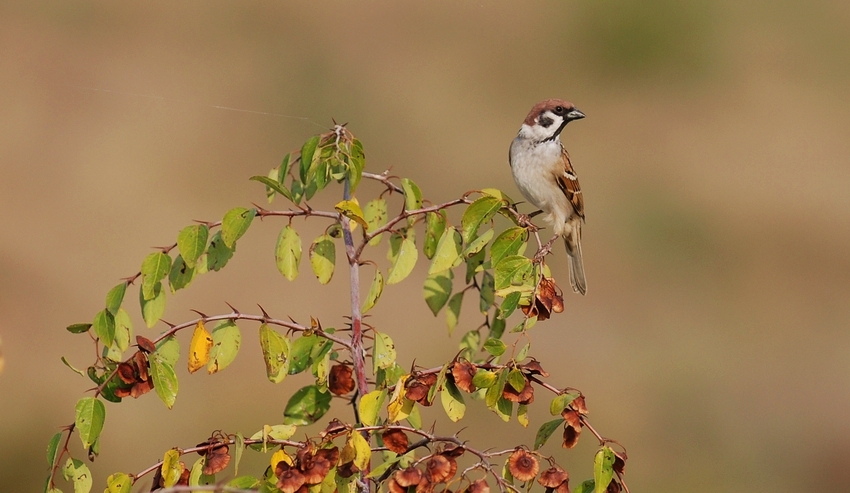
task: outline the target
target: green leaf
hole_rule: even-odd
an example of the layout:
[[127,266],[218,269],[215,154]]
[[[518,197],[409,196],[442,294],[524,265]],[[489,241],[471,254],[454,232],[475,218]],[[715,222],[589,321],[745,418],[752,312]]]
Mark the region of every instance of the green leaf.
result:
[[460,342],[459,347],[463,352],[459,355],[469,360],[472,360],[475,354],[479,351],[480,343],[480,335],[477,330],[474,329],[466,333]]
[[241,432],[236,432],[234,439],[234,475],[238,474],[238,468],[241,461],[244,450],[245,449],[244,438]]
[[495,300],[494,278],[489,271],[485,271],[482,277],[479,290],[479,308],[482,313],[486,314],[493,305]]
[[215,483],[215,475],[207,475],[203,473],[203,470],[206,458],[202,457],[195,461],[190,471],[189,482],[189,486],[203,486],[213,484]]
[[92,324],[92,328],[97,336],[103,343],[107,347],[111,346],[114,340],[115,334],[115,323],[114,316],[107,310],[105,309],[97,313]]
[[153,353],[149,356],[150,372],[156,393],[169,409],[173,407],[179,387],[177,377],[173,365],[158,351]]
[[69,457],[63,469],[63,475],[65,479],[73,483],[75,493],[89,493],[93,483],[91,473],[88,467],[82,461],[75,459]]
[[122,308],[119,308],[114,318],[115,324],[115,332],[114,343],[118,348],[122,352],[127,350],[132,339],[133,330],[131,318],[128,312]]
[[387,396],[387,389],[383,389],[370,392],[361,398],[359,405],[359,414],[361,422],[367,426],[376,426],[378,423],[378,416],[380,411]]
[[484,270],[484,265],[486,256],[483,250],[465,259],[466,265],[466,271],[465,282],[470,283],[475,275],[480,271]]
[[449,365],[448,364],[441,366],[441,369],[437,375],[436,381],[434,385],[430,387],[427,396],[427,402],[433,402],[436,396],[438,391],[442,388],[447,379],[446,374]]
[[493,236],[494,234],[494,229],[490,229],[470,242],[467,247],[463,250],[462,255],[465,258],[470,258],[482,251]]
[[490,323],[489,338],[501,338],[504,333],[506,326],[506,321],[497,317],[493,317]]
[[174,367],[179,359],[180,349],[179,342],[174,335],[171,335],[159,342],[156,347],[156,352],[162,361]]
[[401,182],[405,197],[405,209],[409,211],[423,208],[422,207],[422,193],[418,186],[411,180],[407,178],[403,178]]
[[423,288],[423,295],[428,306],[434,315],[436,316],[449,299],[452,289],[453,270],[446,270],[428,276],[425,281]]
[[402,240],[397,255],[388,275],[387,284],[391,285],[402,281],[412,272],[418,258],[418,252],[415,243],[412,238],[409,236]]
[[356,200],[343,200],[335,205],[335,210],[344,216],[355,221],[365,228],[368,228],[368,224],[364,216],[364,214]]
[[491,196],[496,198],[502,201],[507,204],[514,204],[514,201],[500,190],[493,188],[485,188],[479,191],[484,195]]
[[530,349],[530,343],[526,343],[516,354],[515,358],[515,361],[520,362],[526,359],[527,356]]
[[497,371],[497,380],[495,384],[487,389],[485,396],[485,402],[488,408],[494,408],[497,404],[502,395],[507,380],[508,372],[504,369]]
[[500,306],[498,319],[502,320],[503,322],[515,311],[521,298],[521,294],[519,291],[515,291],[508,294],[503,301]]
[[77,402],[76,407],[75,427],[78,432],[84,448],[88,449],[99,437],[104,425],[105,417],[105,406],[101,401],[93,397],[84,397]]
[[273,193],[277,193],[283,196],[289,200],[295,202],[294,198],[290,191],[285,188],[282,183],[279,182],[270,177],[258,175],[259,176],[252,176],[249,180],[257,181],[263,183]]
[[482,369],[478,369],[476,374],[473,378],[472,383],[478,388],[488,388],[493,386],[497,382],[498,378],[495,372],[487,370]]
[[303,146],[302,145],[300,160],[300,179],[302,183],[307,183],[308,174],[314,161],[317,161],[319,156],[315,152],[319,144],[320,136],[316,135],[307,140]]
[[492,338],[488,338],[484,344],[484,349],[492,355],[495,356],[499,356],[503,354],[506,350],[506,346],[504,342],[499,339]]
[[446,227],[447,220],[445,211],[439,211],[426,213],[426,223],[425,238],[423,248],[426,258],[432,259],[436,252],[438,243],[442,237]]
[[312,385],[300,389],[292,395],[287,404],[284,413],[286,424],[301,425],[308,425],[317,421],[329,410],[332,396],[330,392],[322,393],[317,386]]
[[232,320],[226,320],[219,323],[212,331],[213,346],[210,352],[210,358],[207,366],[207,370],[210,375],[223,370],[230,365],[237,355],[241,344],[241,333],[239,329]]
[[524,389],[526,384],[526,380],[521,370],[514,368],[508,373],[508,382],[511,387],[518,392],[520,392]]
[[58,446],[64,432],[57,432],[51,439],[48,444],[47,451],[47,461],[49,466],[52,467],[55,463],[57,458]]
[[581,395],[577,392],[573,391],[556,396],[550,403],[550,414],[554,416],[561,414],[563,410],[567,408],[576,398]]
[[283,229],[280,234],[277,242],[275,254],[276,264],[278,269],[288,280],[292,281],[297,277],[302,253],[302,246],[301,239],[297,233],[290,225],[286,225]]
[[178,249],[186,265],[193,268],[197,260],[206,250],[209,233],[209,227],[205,224],[197,224],[185,227],[178,233],[177,243]]
[[406,419],[411,426],[418,429],[422,429],[422,420],[420,411],[419,407],[415,405],[415,402],[411,401],[411,408],[409,413]]
[[304,335],[294,340],[291,346],[290,355],[289,375],[297,374],[303,371],[310,365],[313,348],[320,344],[319,336],[314,335]]
[[607,446],[603,446],[596,454],[594,458],[594,473],[595,493],[605,493],[614,475],[613,466],[616,457],[612,449]]
[[289,358],[290,350],[288,340],[266,324],[264,322],[259,329],[259,339],[266,367],[268,379],[274,383],[279,383],[284,379],[288,372],[289,368]]
[[297,426],[290,424],[281,424],[279,425],[264,425],[262,430],[258,431],[250,437],[250,440],[263,440],[263,442],[251,444],[249,446],[252,450],[266,452],[268,447],[267,441],[270,439],[277,440],[287,440],[293,436],[297,430]]
[[457,422],[464,416],[466,408],[463,397],[460,391],[452,381],[446,379],[441,392],[441,402],[447,415],[453,422]]
[[384,287],[384,279],[380,270],[376,268],[375,276],[373,280],[361,311],[364,315],[375,306],[381,295]]
[[479,198],[469,205],[463,215],[461,220],[463,235],[463,239],[467,244],[475,237],[481,224],[491,219],[494,214],[503,206],[503,202],[495,197],[485,195]]
[[449,334],[451,335],[458,322],[460,314],[464,291],[460,291],[452,296],[449,301],[446,313],[446,318]]
[[133,482],[129,475],[125,473],[115,473],[108,476],[107,481],[107,487],[104,493],[130,493],[132,488]]
[[506,257],[496,264],[494,269],[495,279],[495,290],[501,290],[513,286],[527,285],[533,281],[533,265],[531,259],[518,255]]
[[494,241],[490,250],[491,254],[491,259],[492,265],[497,265],[500,261],[506,257],[519,254],[520,250],[528,238],[528,233],[525,228],[517,227],[512,227],[499,234]]
[[[367,203],[363,213],[365,219],[367,223],[366,231],[370,234],[376,230],[382,227],[386,224],[388,216],[387,205],[387,201],[381,197],[370,201]],[[374,246],[379,243],[382,235],[379,234],[369,241],[369,245]]]
[[243,236],[250,226],[256,214],[256,209],[249,209],[241,207],[237,207],[232,209],[226,213],[222,221],[221,228],[221,236],[226,246],[231,249],[234,249],[236,241]]
[[218,231],[212,238],[206,254],[207,271],[218,271],[224,267],[232,257],[235,251],[235,246],[231,248],[227,246],[222,238],[222,232]]
[[353,139],[349,156],[350,159],[348,177],[350,182],[350,190],[353,195],[362,177],[362,173],[365,167],[365,155],[362,143],[357,139]]
[[165,291],[160,282],[154,288],[154,297],[149,300],[145,299],[140,289],[140,301],[143,318],[148,328],[152,328],[160,319],[164,313],[166,304],[166,296]]
[[332,237],[326,234],[317,238],[312,244],[309,250],[309,255],[312,268],[320,284],[327,284],[331,279],[333,275],[335,264],[335,245]]
[[525,428],[527,428],[529,424],[528,408],[526,404],[519,404],[517,410],[517,421]]
[[172,260],[170,256],[162,252],[156,252],[148,255],[143,262],[141,266],[143,299],[147,301],[152,299],[156,296],[155,289],[156,285],[167,276],[170,270]]
[[586,480],[580,484],[580,485],[573,489],[573,493],[591,493],[595,491],[595,483],[592,479],[590,480]]
[[435,254],[428,272],[429,275],[441,272],[457,265],[461,254],[462,246],[462,240],[461,236],[454,227],[449,227],[444,232],[437,246]]
[[87,332],[91,328],[93,324],[89,323],[80,323],[76,324],[73,324],[66,327],[66,330],[74,334],[78,334]]
[[374,334],[373,361],[374,371],[380,368],[386,369],[392,366],[396,360],[396,351],[392,339],[386,334],[375,331]]
[[122,304],[125,294],[127,285],[126,281],[121,283],[112,288],[108,293],[106,297],[106,310],[115,315]]
[[372,469],[367,476],[367,478],[374,478],[379,477],[382,475],[392,467],[399,463],[402,457],[394,457],[396,458],[389,459],[382,463],[378,466]]
[[182,255],[178,255],[174,260],[169,276],[169,283],[172,293],[173,293],[188,286],[194,278],[196,273],[196,269],[187,265],[183,259]]
[[557,428],[564,423],[564,419],[560,418],[542,424],[536,434],[533,450],[536,450],[543,446],[548,440]]
[[505,422],[509,422],[513,411],[513,403],[510,401],[502,397],[500,397],[497,402],[495,407],[491,409]]

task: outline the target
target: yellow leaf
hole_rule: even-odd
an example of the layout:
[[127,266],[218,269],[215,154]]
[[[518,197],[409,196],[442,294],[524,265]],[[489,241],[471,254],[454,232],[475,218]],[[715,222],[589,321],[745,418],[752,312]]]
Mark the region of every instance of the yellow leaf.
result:
[[210,334],[206,329],[203,321],[199,321],[196,325],[190,345],[188,361],[188,372],[193,373],[206,365],[210,357],[210,352],[213,344],[213,340]]
[[163,481],[163,487],[169,487],[174,486],[180,478],[185,466],[180,461],[180,452],[176,449],[171,449],[165,453],[161,468],[161,474]]
[[408,415],[401,415],[406,399],[403,391],[406,381],[411,375],[402,375],[396,385],[394,391],[388,406],[388,422],[393,423],[406,418]]
[[371,449],[369,443],[359,431],[353,431],[350,436],[349,441],[354,449],[355,450],[354,465],[360,470],[366,470],[369,466],[371,458]]
[[282,461],[290,465],[293,465],[293,459],[282,449],[277,450],[271,457],[270,464],[273,471],[276,468],[278,463]]
[[343,200],[335,205],[335,209],[341,214],[358,223],[364,227],[369,227],[357,199],[353,199],[351,200]]

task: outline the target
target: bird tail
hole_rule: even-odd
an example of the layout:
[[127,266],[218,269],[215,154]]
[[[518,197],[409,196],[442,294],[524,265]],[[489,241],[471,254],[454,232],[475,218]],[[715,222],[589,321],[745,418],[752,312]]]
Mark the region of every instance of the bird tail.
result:
[[586,280],[585,275],[582,256],[580,223],[576,223],[570,232],[564,236],[565,243],[567,252],[570,259],[570,281],[573,291],[585,295],[587,290]]

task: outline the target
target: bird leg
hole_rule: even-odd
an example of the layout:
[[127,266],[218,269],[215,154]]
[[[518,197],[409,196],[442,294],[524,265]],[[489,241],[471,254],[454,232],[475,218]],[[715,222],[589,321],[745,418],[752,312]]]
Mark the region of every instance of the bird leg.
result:
[[529,231],[534,232],[538,231],[540,228],[531,222],[531,218],[535,217],[543,212],[542,210],[539,210],[527,215],[517,212],[516,215],[517,222],[519,226],[527,228]]
[[544,245],[538,250],[533,259],[533,263],[538,263],[542,262],[543,258],[551,252],[552,246],[557,239],[560,238],[560,235],[555,235]]

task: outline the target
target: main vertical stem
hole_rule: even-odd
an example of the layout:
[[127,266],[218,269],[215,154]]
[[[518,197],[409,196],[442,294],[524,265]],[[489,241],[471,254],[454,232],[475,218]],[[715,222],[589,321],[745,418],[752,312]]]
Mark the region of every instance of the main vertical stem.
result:
[[[350,270],[350,291],[352,334],[352,349],[353,369],[357,386],[357,393],[354,400],[355,412],[357,412],[359,399],[368,392],[368,386],[365,369],[365,354],[363,346],[362,329],[362,318],[359,285],[359,259],[357,255],[349,220],[343,216],[341,221],[345,246]],[[351,200],[350,181],[346,179],[344,185],[344,200]]]

